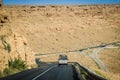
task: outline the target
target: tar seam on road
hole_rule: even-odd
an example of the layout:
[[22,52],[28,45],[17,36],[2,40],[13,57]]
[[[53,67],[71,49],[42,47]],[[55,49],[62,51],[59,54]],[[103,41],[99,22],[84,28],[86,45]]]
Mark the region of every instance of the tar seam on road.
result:
[[53,68],[57,66],[56,65],[54,66],[53,66],[48,69],[42,73],[32,79],[33,80],[35,80],[39,77],[43,75],[49,71]]

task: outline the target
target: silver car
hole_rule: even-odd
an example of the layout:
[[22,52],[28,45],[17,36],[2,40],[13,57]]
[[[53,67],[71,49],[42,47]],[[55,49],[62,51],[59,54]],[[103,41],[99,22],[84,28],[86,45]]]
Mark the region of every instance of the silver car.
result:
[[61,54],[63,55],[60,55],[58,61],[58,65],[67,65],[68,63],[68,59],[66,55],[65,54]]

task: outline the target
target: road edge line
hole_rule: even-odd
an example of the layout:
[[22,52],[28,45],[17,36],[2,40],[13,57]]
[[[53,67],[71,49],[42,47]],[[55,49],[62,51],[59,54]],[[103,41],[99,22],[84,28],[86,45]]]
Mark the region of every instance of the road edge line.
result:
[[37,76],[32,79],[33,80],[35,80],[39,77],[43,75],[49,71],[53,68],[57,66],[56,65],[54,66],[53,66],[48,69]]

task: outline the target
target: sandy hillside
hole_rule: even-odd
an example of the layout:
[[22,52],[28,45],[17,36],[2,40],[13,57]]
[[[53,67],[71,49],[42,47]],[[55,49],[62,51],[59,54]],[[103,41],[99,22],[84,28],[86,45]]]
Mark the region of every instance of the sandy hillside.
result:
[[[7,60],[11,58],[13,59],[20,56],[23,60],[27,61],[28,65],[36,64],[35,63],[35,58],[34,54],[42,54],[56,52],[62,52],[67,51],[76,50],[87,47],[92,46],[98,45],[106,43],[116,42],[120,41],[120,4],[115,4],[117,5],[84,5],[64,6],[50,6],[52,5],[46,6],[10,6],[6,6],[4,5],[0,12],[0,37],[5,35],[5,37],[7,44],[10,44],[11,48],[12,48],[10,54],[5,50],[1,39],[0,44],[0,64],[3,66],[0,66],[1,71],[8,65]],[[69,59],[70,57],[70,61],[76,61],[81,63],[87,66],[98,69],[98,67],[92,59],[88,57],[81,54],[69,53],[68,54]],[[58,57],[58,56],[54,55],[50,57],[46,57],[46,55],[43,59],[42,57],[43,61],[50,62],[57,61]],[[110,78],[112,74],[108,74]],[[105,57],[104,54],[101,59]],[[103,70],[101,72],[106,74]],[[89,63],[87,62],[90,61]]]
[[120,73],[120,69],[119,71],[120,67],[119,69],[120,61],[120,56],[119,58],[120,52],[120,48],[118,49],[108,49],[101,51],[101,53],[99,55],[101,59],[102,61],[103,59],[103,61],[106,65],[111,73],[115,73],[116,74]]
[[106,49],[102,51],[101,52],[99,55],[101,59],[105,64],[109,70],[111,74],[113,74],[119,77],[117,78],[120,78],[119,75],[120,77],[120,67],[119,69],[120,61],[120,55],[119,57],[120,53],[120,48],[116,49]]
[[10,6],[6,7],[6,11],[8,12],[11,19],[9,26],[11,27],[13,31],[18,33],[27,38],[29,47],[31,47],[33,51],[37,52],[38,53],[43,53],[54,52],[71,50],[80,49],[86,47],[100,44],[105,43],[115,42],[120,40],[120,34],[119,36],[120,30],[120,5],[97,5],[93,6],[15,6]]

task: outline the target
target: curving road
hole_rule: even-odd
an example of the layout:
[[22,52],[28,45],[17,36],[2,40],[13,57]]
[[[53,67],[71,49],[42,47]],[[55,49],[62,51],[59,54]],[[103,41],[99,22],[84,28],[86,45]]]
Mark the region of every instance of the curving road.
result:
[[[37,77],[37,79],[35,79],[35,80],[78,80],[75,73],[75,74],[74,67],[71,65],[66,66],[66,65],[56,66],[53,68],[47,71],[47,72],[44,74],[43,75],[40,75],[40,77]],[[34,79],[33,80],[34,80]]]
[[70,65],[71,64],[67,65],[63,65],[59,66],[56,64],[54,64],[48,67],[44,66],[43,68],[38,68],[24,71],[13,75],[2,78],[0,78],[0,80],[79,80],[77,76],[76,70],[75,70],[74,66]]

